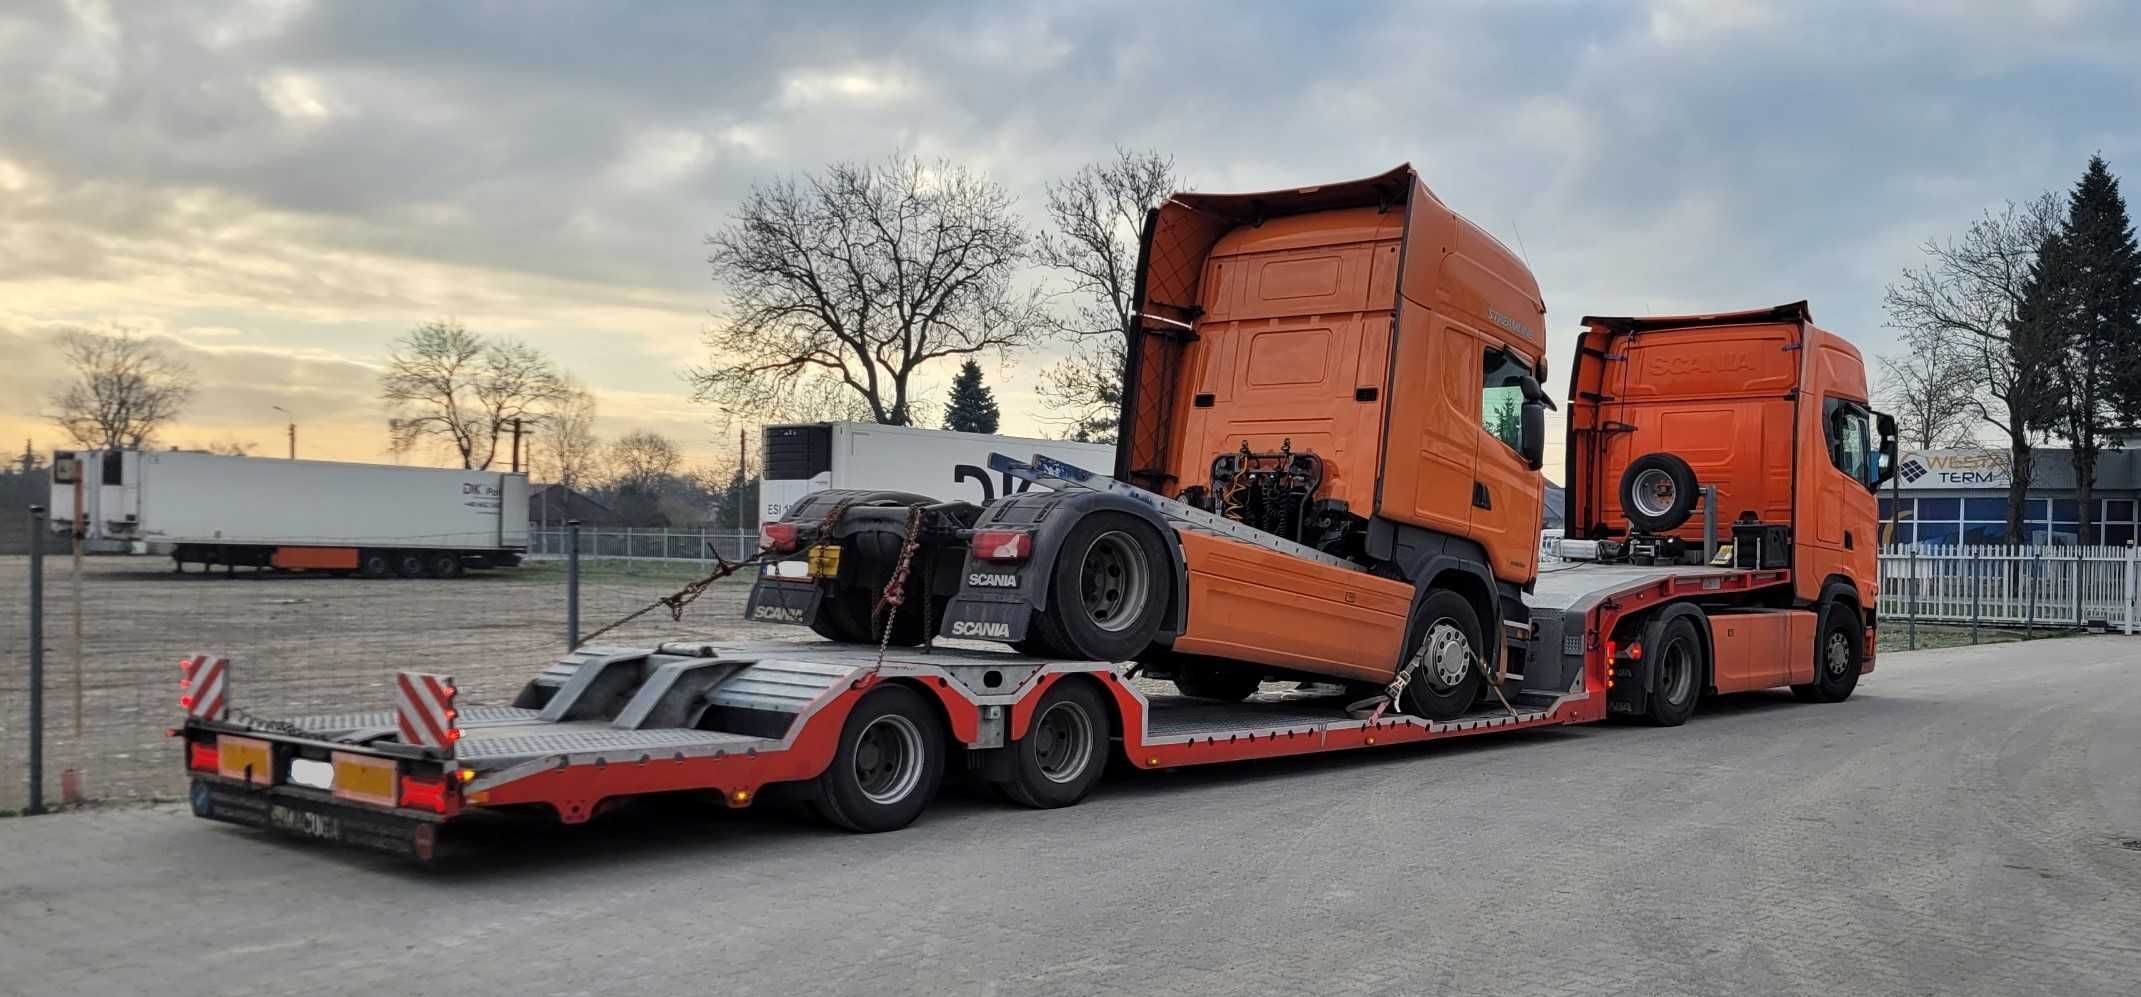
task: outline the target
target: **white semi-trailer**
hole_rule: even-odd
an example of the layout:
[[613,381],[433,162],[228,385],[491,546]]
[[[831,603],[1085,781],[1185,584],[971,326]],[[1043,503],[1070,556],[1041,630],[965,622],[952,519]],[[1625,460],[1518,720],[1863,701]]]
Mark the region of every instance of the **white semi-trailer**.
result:
[[991,453],[1040,454],[1082,466],[1113,467],[1116,449],[1111,445],[845,422],[769,425],[764,432],[764,470],[760,485],[760,522],[775,521],[805,495],[829,489],[861,489],[910,493],[946,500],[963,499],[980,504],[1029,487],[1029,483],[988,469]]
[[521,473],[262,458],[176,451],[81,450],[55,452],[50,509],[55,533],[79,532],[88,551],[169,554],[181,572],[186,564],[360,573],[367,576],[452,577],[466,569],[517,565],[527,546],[528,480]]

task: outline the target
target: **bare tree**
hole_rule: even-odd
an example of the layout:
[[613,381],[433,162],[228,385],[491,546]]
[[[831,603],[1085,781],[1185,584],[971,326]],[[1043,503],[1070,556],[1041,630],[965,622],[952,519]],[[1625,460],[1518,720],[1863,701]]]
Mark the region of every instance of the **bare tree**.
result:
[[103,449],[140,449],[151,442],[159,430],[171,421],[192,397],[195,382],[188,366],[166,354],[161,346],[130,329],[120,328],[108,333],[74,330],[61,335],[62,357],[72,373],[70,379],[50,400],[56,411],[48,417],[81,447]]
[[1913,341],[1936,339],[1953,344],[1968,376],[1982,386],[1983,392],[1972,396],[1976,415],[2006,435],[2010,457],[2007,535],[2014,544],[2026,539],[2023,508],[2033,469],[2033,443],[2046,434],[2057,414],[2055,383],[2058,347],[2053,328],[2028,314],[2033,268],[2040,248],[2056,232],[2059,214],[2055,197],[2048,193],[2023,204],[2008,203],[2000,212],[1988,211],[1958,238],[1924,244],[1925,262],[1905,272],[1885,290],[1885,303],[1890,323]]
[[428,439],[446,442],[461,459],[464,468],[486,469],[497,459],[502,442],[508,442],[517,418],[525,429],[537,425],[544,412],[559,401],[565,390],[563,380],[550,359],[531,346],[506,338],[486,338],[453,321],[432,321],[414,329],[398,341],[382,380],[382,395],[390,409],[391,446],[396,453],[405,453]]
[[599,479],[603,460],[602,443],[593,430],[598,408],[594,394],[576,379],[567,374],[561,378],[560,393],[543,414],[533,450],[531,463],[541,475],[569,490],[583,487]]
[[1921,451],[1960,447],[1972,440],[1981,420],[1974,398],[1969,353],[1955,337],[1908,333],[1904,340],[1904,352],[1878,358],[1883,372],[1879,395],[1884,407],[1896,416],[1900,440],[1904,446]]
[[1147,212],[1183,186],[1172,159],[1154,151],[1136,152],[1118,148],[1114,159],[1086,165],[1069,177],[1047,185],[1047,204],[1052,230],[1040,236],[1036,261],[1066,278],[1075,301],[1068,313],[1052,316],[1054,331],[1070,340],[1071,355],[1045,369],[1040,393],[1053,409],[1066,414],[1072,438],[1113,443],[1117,430],[1126,357],[1135,328],[1133,310],[1139,240]]
[[608,462],[612,470],[614,486],[621,491],[634,490],[649,494],[658,494],[677,476],[682,465],[682,454],[675,442],[660,434],[646,430],[638,430],[621,437],[608,447]]
[[744,411],[777,412],[813,374],[832,379],[866,403],[875,422],[911,425],[916,373],[936,361],[990,351],[1005,353],[1029,346],[1045,331],[1038,295],[1018,293],[1011,285],[1030,247],[1009,195],[998,185],[962,167],[896,156],[878,164],[832,164],[822,176],[805,174],[752,188],[731,225],[707,238],[713,275],[729,293],[729,317],[704,336],[712,360],[687,372],[698,399]]

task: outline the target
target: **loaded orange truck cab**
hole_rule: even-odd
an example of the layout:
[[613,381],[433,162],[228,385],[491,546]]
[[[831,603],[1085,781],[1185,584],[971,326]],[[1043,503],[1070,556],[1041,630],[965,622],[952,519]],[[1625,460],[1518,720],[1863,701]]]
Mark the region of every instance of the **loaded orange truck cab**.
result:
[[[1724,691],[1760,674],[1778,685],[1812,668],[1813,643],[1835,615],[1852,679],[1870,659],[1876,455],[1893,449],[1868,406],[1862,360],[1846,342],[1813,326],[1805,304],[1720,315],[1586,319],[1573,366],[1567,443],[1570,535],[1599,563],[1541,571],[1547,313],[1535,279],[1517,255],[1436,197],[1408,165],[1363,180],[1252,194],[1179,193],[1149,213],[1142,236],[1115,467],[1098,470],[1000,455],[998,470],[1038,486],[978,507],[882,493],[823,492],[795,506],[777,527],[799,551],[839,549],[758,584],[752,616],[806,623],[833,639],[918,644],[937,636],[1001,641],[1039,657],[1126,662],[1196,698],[1238,702],[1272,678],[1381,689],[1390,706],[1436,720],[1460,716],[1488,697],[1561,696],[1597,672],[1600,647],[1680,646],[1721,618],[1730,632],[1703,637],[1698,669],[1661,697],[1669,723],[1705,689]],[[1759,633],[1784,646],[1802,630],[1807,661],[1711,674],[1717,649]],[[1655,609],[1601,622],[1615,591],[1669,577]],[[1633,665],[1643,681],[1613,687],[1624,709],[1652,712],[1651,665]],[[888,616],[875,591],[896,579],[909,589]],[[1787,608],[1801,616],[1754,619],[1754,610]]]

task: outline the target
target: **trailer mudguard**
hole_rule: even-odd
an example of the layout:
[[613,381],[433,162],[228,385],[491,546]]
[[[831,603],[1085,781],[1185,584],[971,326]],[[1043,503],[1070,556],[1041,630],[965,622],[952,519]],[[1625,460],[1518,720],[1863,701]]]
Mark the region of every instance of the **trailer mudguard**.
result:
[[968,549],[959,578],[959,587],[945,611],[940,636],[1016,642],[1024,640],[1033,614],[1046,608],[1053,567],[1067,533],[1081,518],[1099,511],[1125,512],[1147,521],[1165,538],[1172,581],[1160,630],[1161,640],[1170,642],[1185,626],[1187,596],[1186,571],[1173,526],[1147,505],[1120,495],[1088,491],[1056,492],[1035,491],[998,499],[985,510],[975,529],[1021,529],[1033,535],[1033,552],[1025,562],[1008,563],[979,559]]

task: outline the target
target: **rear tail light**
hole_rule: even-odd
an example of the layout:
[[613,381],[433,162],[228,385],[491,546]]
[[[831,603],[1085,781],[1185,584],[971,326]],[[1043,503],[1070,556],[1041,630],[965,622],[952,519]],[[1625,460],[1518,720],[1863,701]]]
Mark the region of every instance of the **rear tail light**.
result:
[[404,775],[400,780],[400,798],[403,806],[424,809],[441,814],[446,813],[446,784],[443,780],[425,779]]
[[972,535],[971,549],[976,557],[984,560],[1000,562],[1020,562],[1029,559],[1033,550],[1033,539],[1031,534],[1023,531],[1001,530],[979,530]]
[[188,744],[188,768],[195,771],[218,772],[220,768],[220,754],[215,742],[195,741]]
[[784,553],[797,549],[800,544],[800,531],[796,524],[784,522],[773,522],[761,525],[762,546],[771,552]]

